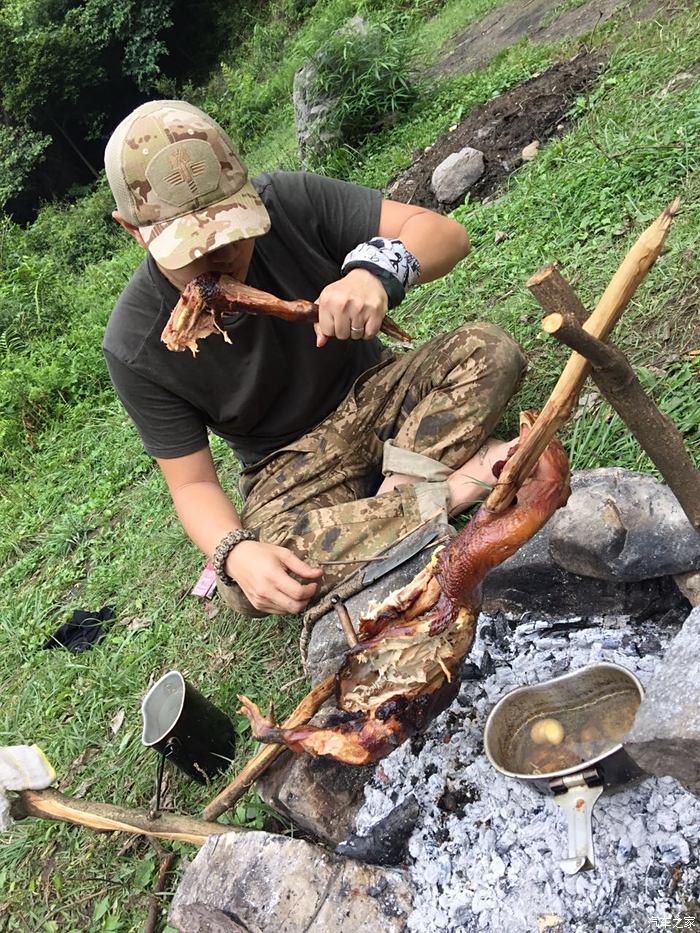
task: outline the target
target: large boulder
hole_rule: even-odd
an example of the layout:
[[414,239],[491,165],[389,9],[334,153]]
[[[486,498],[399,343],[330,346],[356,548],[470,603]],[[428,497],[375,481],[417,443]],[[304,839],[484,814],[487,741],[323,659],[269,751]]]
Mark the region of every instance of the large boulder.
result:
[[695,794],[700,796],[700,607],[693,610],[664,656],[662,663],[649,684],[631,730],[624,743],[626,749],[644,770],[660,776],[673,776]]
[[572,494],[566,507],[558,511],[551,522],[550,551],[555,562],[565,570],[584,576],[631,583],[700,569],[700,535],[694,530],[671,490],[651,476],[618,468],[604,468],[576,473],[572,485]]
[[687,601],[672,577],[694,571],[700,564],[700,540],[670,490],[651,476],[617,468],[607,468],[575,472],[572,477],[572,494],[565,508],[559,509],[541,531],[489,575],[484,586],[484,609],[490,613],[498,609],[511,612],[531,610],[555,616],[624,614],[643,618],[687,612]]
[[232,921],[231,930],[241,929],[262,933],[323,933],[335,930],[351,933],[380,930],[384,933],[401,933],[412,907],[412,892],[404,872],[367,865],[348,859],[343,859],[305,841],[254,831],[210,836],[186,870],[173,899],[169,916],[169,924],[182,933],[198,933],[202,928],[202,917],[219,922],[222,933],[227,929],[221,914]]
[[[293,84],[293,98],[296,133],[302,165],[306,165],[314,154],[320,154],[341,141],[337,123],[332,117],[338,100],[326,95],[319,95],[316,89],[317,64],[324,51],[321,47],[312,59],[295,73]],[[369,24],[360,15],[349,19],[337,32],[350,37],[356,36],[365,37],[369,34]]]

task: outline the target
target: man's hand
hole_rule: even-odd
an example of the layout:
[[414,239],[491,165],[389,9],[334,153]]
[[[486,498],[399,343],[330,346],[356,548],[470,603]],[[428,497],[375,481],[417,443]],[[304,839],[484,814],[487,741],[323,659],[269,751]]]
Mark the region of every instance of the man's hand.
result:
[[329,338],[346,339],[371,339],[378,334],[387,311],[388,303],[387,293],[379,279],[366,269],[353,269],[341,279],[330,284],[321,293],[317,300],[319,308],[319,321],[314,326],[317,337],[317,347],[325,346]]
[[304,584],[297,582],[290,574],[295,574],[305,580],[318,580],[323,574],[322,570],[311,566],[300,559],[291,551],[286,548],[257,541],[243,541],[232,550],[226,562],[226,571],[236,581],[251,604],[258,610],[272,614],[299,613],[303,611],[316,590],[317,586],[315,582]]

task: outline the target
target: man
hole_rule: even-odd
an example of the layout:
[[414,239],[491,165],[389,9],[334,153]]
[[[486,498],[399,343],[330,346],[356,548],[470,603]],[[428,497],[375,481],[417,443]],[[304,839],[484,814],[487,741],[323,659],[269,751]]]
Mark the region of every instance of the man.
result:
[[[467,325],[395,360],[375,339],[387,310],[401,300],[407,287],[443,276],[469,251],[468,236],[460,224],[427,210],[381,199],[380,192],[305,173],[263,174],[252,182],[226,134],[210,117],[183,101],[154,101],[138,108],[117,127],[104,154],[107,176],[117,205],[113,217],[148,253],[118,301],[105,334],[104,351],[114,386],[164,475],[182,525],[192,540],[214,561],[224,601],[246,614],[300,612],[346,575],[358,559],[368,557],[429,518],[458,512],[481,496],[508,444],[488,438],[503,408],[521,380],[525,366],[523,355],[508,335],[490,323]],[[320,318],[314,328],[265,316],[240,314],[227,329],[231,344],[216,336],[201,342],[198,356],[169,352],[159,336],[186,283],[204,271],[221,272],[285,299],[317,300]],[[240,487],[246,503],[240,517],[219,483],[208,445],[207,429],[225,438],[244,464]]]

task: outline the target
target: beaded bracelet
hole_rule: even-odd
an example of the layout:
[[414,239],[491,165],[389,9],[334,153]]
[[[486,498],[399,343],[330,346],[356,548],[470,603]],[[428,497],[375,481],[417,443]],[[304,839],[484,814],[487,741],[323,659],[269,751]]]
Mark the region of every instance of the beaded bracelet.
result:
[[218,579],[226,586],[231,587],[235,585],[235,581],[228,574],[225,569],[225,564],[228,557],[232,550],[241,542],[247,540],[257,540],[257,533],[249,529],[237,529],[228,533],[220,542],[217,546],[214,552],[212,561],[214,569]]

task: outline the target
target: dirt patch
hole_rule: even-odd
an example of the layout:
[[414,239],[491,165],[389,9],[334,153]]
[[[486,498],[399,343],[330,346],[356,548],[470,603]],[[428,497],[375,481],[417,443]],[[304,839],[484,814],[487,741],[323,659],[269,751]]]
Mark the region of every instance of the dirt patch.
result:
[[445,57],[429,69],[427,77],[441,77],[475,70],[486,65],[502,50],[511,46],[527,36],[531,42],[553,42],[568,36],[582,35],[611,18],[618,8],[631,5],[623,0],[589,0],[572,9],[565,9],[569,5],[557,0],[517,0],[495,10],[483,19],[450,39],[445,51]]
[[470,190],[471,197],[483,199],[492,193],[507,175],[520,165],[522,149],[535,140],[542,142],[568,128],[566,115],[576,97],[587,90],[599,76],[607,58],[601,53],[579,55],[569,61],[558,64],[483,105],[474,107],[456,128],[440,137],[406,170],[390,183],[387,190],[389,196],[397,200],[446,211],[453,209],[459,202],[439,206],[432,192],[431,181],[433,171],[447,156],[467,146],[478,149],[484,153],[485,172]]

